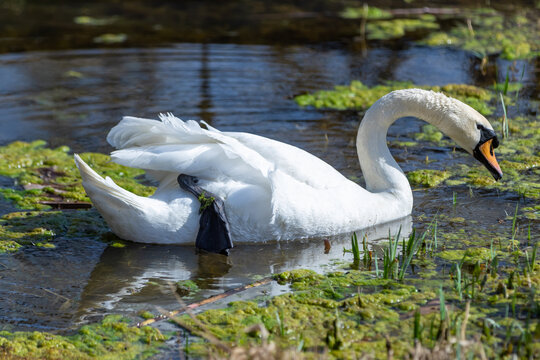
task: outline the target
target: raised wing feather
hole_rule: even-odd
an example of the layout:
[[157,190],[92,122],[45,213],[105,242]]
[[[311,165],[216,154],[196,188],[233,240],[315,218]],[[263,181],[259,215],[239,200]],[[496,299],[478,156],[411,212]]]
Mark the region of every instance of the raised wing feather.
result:
[[161,116],[161,121],[127,117],[111,130],[107,138],[110,144],[119,149],[111,154],[114,161],[126,166],[144,169],[158,179],[167,173],[184,173],[208,180],[221,179],[225,178],[249,184],[268,185],[269,173],[278,169],[299,182],[315,188],[326,188],[338,186],[346,179],[330,165],[303,150],[287,144],[252,134],[232,132],[221,132],[209,126],[208,130],[201,128],[197,122],[191,120],[185,122],[169,114]]

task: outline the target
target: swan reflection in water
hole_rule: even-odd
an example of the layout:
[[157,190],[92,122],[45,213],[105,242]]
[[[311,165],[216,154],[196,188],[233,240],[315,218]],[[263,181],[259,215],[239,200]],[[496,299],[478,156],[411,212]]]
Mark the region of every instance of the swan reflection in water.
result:
[[[319,272],[331,269],[333,263],[352,260],[352,254],[344,254],[343,248],[351,249],[351,238],[349,234],[327,238],[332,246],[325,251],[325,238],[261,244],[239,244],[233,249],[228,257],[216,254],[197,254],[192,246],[170,246],[129,243],[123,248],[109,246],[104,252],[91,274],[81,296],[77,318],[83,321],[104,313],[118,313],[133,314],[142,309],[154,311],[156,306],[171,310],[180,307],[170,284],[182,280],[193,280],[201,290],[194,298],[186,300],[190,302],[256,281],[254,279],[297,268],[311,269]],[[389,233],[395,236],[401,229],[401,236],[408,236],[412,229],[412,220],[410,216],[397,221],[358,231],[359,240],[366,234],[370,245],[388,238]],[[273,282],[264,288],[268,294],[275,295],[283,292],[285,288]]]

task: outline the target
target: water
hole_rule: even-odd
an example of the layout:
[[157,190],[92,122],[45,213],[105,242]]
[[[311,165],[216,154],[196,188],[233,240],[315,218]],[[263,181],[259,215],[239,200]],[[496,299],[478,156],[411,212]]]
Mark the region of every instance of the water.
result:
[[[203,119],[221,130],[252,132],[298,146],[320,157],[348,176],[361,179],[354,142],[359,119],[355,112],[328,112],[299,108],[292,99],[294,95],[348,83],[355,78],[372,85],[388,79],[430,85],[443,85],[449,83],[476,83],[470,73],[475,59],[463,51],[409,46],[398,50],[375,46],[364,57],[361,52],[341,47],[214,44],[178,44],[159,48],[108,49],[49,51],[0,55],[0,145],[17,140],[45,139],[52,147],[67,145],[75,152],[112,150],[105,140],[108,130],[125,115],[156,118],[160,112],[171,112],[184,119]],[[328,269],[336,261],[349,261],[350,255],[343,255],[343,247],[349,247],[349,235],[332,239],[332,251],[325,255],[323,240],[236,247],[229,258],[213,255],[197,255],[191,247],[130,244],[124,248],[112,248],[97,240],[81,242],[58,239],[55,251],[28,247],[14,255],[0,257],[0,329],[65,331],[109,313],[134,314],[143,308],[155,312],[155,306],[171,309],[179,307],[168,283],[188,279],[194,280],[203,291],[196,296],[202,298],[286,269],[297,268]],[[441,210],[458,213],[488,228],[514,210],[512,206],[495,194],[478,194],[472,200],[467,189],[459,189],[457,207],[452,208],[452,194],[444,189],[415,192],[415,216],[422,213],[432,216]],[[433,166],[446,166],[456,161],[446,149],[433,148],[408,150],[396,147],[392,151],[406,171],[421,166],[426,156],[437,161]],[[418,130],[421,123],[414,119],[402,119],[390,129],[389,138],[404,137]],[[383,226],[369,237],[373,241],[386,235],[389,227]],[[287,290],[275,284],[264,289],[272,294]],[[410,218],[392,226],[410,230]],[[425,225],[425,220],[415,222],[421,227]]]

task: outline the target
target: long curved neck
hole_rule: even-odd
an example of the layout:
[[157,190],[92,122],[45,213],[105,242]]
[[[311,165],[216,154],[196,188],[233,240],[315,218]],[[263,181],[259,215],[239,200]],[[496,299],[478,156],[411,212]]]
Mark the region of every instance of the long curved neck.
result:
[[400,118],[408,116],[416,117],[440,127],[442,118],[440,112],[440,97],[434,93],[416,89],[395,91],[378,100],[366,113],[359,127],[357,137],[357,150],[360,164],[366,183],[366,190],[375,193],[389,193],[398,198],[400,202],[409,202],[412,209],[412,192],[408,181],[405,175],[390,153],[386,141],[387,131],[391,124]]

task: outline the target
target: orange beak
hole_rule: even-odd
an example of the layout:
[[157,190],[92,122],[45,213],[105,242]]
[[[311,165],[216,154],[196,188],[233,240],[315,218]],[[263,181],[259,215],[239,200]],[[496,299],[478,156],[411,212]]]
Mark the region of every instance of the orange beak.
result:
[[475,158],[482,162],[491,173],[495,180],[498,180],[502,178],[502,172],[494,154],[493,147],[493,139],[489,139],[475,149],[474,154]]

